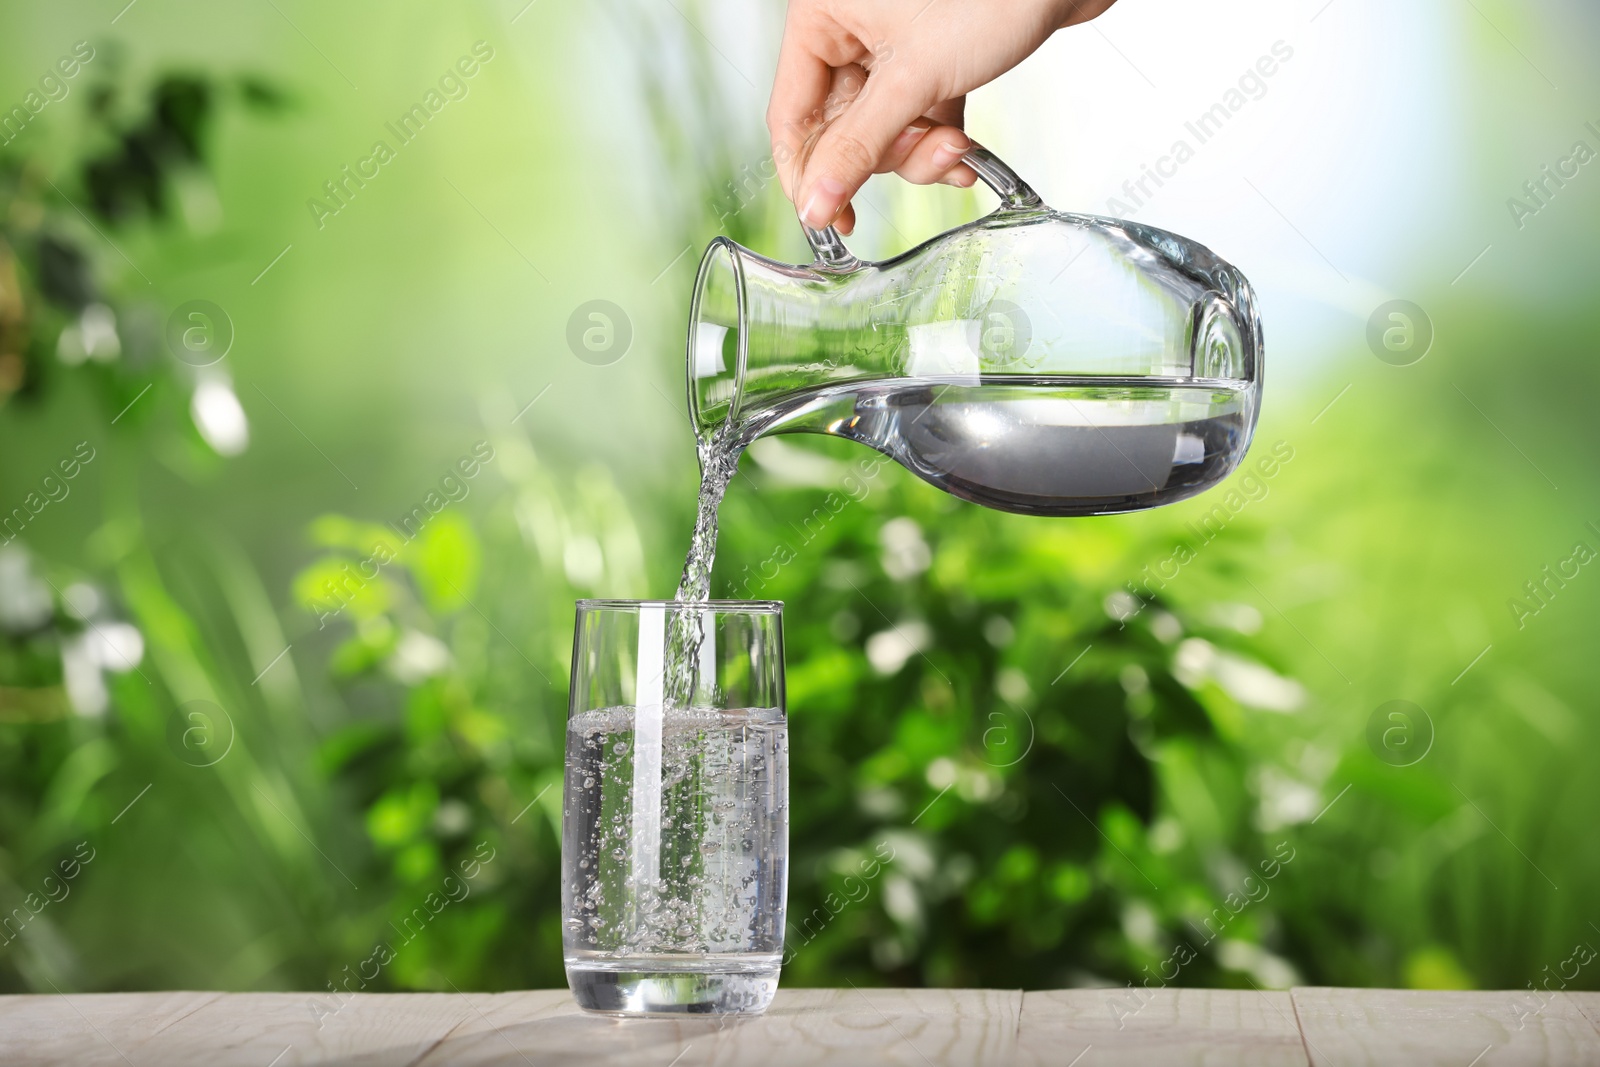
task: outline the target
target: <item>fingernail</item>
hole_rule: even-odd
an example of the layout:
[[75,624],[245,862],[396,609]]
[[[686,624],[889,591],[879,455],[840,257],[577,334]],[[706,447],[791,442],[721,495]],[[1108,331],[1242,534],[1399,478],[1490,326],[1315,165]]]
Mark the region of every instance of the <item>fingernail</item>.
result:
[[834,179],[825,177],[819,179],[800,210],[801,219],[813,229],[822,229],[833,223],[846,201],[849,190],[845,184]]
[[953,166],[964,157],[966,150],[962,148],[958,148],[948,142],[939,145],[932,154],[931,161],[935,169],[942,170],[947,169]]
[[892,147],[892,152],[897,155],[901,155],[910,151],[930,129],[930,127],[920,126],[908,126],[896,139]]

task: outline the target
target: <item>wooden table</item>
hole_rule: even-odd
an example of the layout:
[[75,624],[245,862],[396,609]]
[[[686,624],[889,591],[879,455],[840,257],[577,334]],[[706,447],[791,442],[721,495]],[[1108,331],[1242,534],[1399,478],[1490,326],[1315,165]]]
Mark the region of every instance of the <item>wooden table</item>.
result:
[[564,989],[508,993],[353,995],[342,1002],[314,994],[155,993],[0,997],[0,1064],[210,1065],[282,1067],[305,1064],[480,1065],[626,1064],[656,1067],[893,1064],[914,1067],[979,1064],[1038,1064],[1059,1067],[1172,1064],[1260,1065],[1437,1064],[1452,1067],[1504,1067],[1509,1064],[1600,1065],[1600,994],[1465,993],[1311,988],[1269,992],[1224,990],[1084,990],[1029,992],[994,990],[848,990],[783,990],[766,1016],[748,1019],[617,1020],[581,1014]]

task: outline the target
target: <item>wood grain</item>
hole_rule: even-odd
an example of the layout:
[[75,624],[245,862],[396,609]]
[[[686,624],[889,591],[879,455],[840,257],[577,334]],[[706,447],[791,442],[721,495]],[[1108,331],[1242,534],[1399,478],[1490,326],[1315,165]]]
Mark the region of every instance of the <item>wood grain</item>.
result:
[[316,993],[222,994],[191,992],[0,997],[0,1065],[288,1067],[313,1064],[357,1064],[366,1067],[431,1067],[460,1064],[523,1067],[575,1064],[701,1067],[887,1064],[908,1067],[1012,1063],[1075,1067],[1139,1064],[1345,1067],[1360,1064],[1437,1064],[1458,1067],[1600,1064],[1600,994],[1557,994],[1540,1003],[1514,993],[1458,993],[1310,988],[1283,992],[1166,989],[1137,995],[1128,990],[1015,991],[850,989],[781,991],[764,1017],[625,1020],[583,1014],[565,989],[493,994],[360,994],[340,1000]]
[[1600,994],[1554,994],[1540,1006],[1525,993],[1297,988],[1291,994],[1314,1067],[1348,1067],[1369,1064],[1449,1065],[1453,1067],[1511,1067],[1515,1065],[1600,1065],[1600,1032],[1592,1021],[1600,1018]]
[[150,1056],[135,1063],[209,1063],[255,1067],[294,1067],[311,1064],[351,1064],[363,1067],[401,1067],[413,1064],[470,1015],[470,1009],[458,994],[364,994],[344,995],[299,993],[295,994],[232,994],[206,1005],[145,1047]]
[[63,1064],[125,1067],[129,1060],[161,1035],[207,1005],[225,998],[221,993],[163,992],[131,994],[59,994],[24,996],[0,996],[0,1063],[10,1065],[44,1065]]
[[780,990],[772,1008],[762,1016],[745,1019],[676,1018],[645,1020],[623,1020],[583,1014],[566,997],[552,1009],[497,997],[478,997],[479,1018],[468,1020],[430,1053],[423,1065],[453,1065],[642,1064],[650,1067],[759,1064],[763,1067],[864,1063],[920,1067],[1014,1062],[1013,1048],[1022,1001],[1020,992],[988,990]]
[[1258,1065],[1262,1067],[1306,1067],[1307,1061],[1288,992],[1180,989],[1134,990],[1110,988],[1025,993],[1018,1044],[1020,1064],[1090,1067],[1105,1065]]

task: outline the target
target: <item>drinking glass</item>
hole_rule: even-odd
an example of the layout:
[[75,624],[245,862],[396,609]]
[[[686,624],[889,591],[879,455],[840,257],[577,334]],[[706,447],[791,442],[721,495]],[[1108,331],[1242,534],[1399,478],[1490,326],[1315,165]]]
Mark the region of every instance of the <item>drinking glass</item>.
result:
[[781,609],[778,602],[581,600],[577,604],[566,749],[562,857],[563,945],[568,983],[580,1007],[590,1011],[628,1015],[761,1012],[775,996],[779,975],[786,901],[788,776]]

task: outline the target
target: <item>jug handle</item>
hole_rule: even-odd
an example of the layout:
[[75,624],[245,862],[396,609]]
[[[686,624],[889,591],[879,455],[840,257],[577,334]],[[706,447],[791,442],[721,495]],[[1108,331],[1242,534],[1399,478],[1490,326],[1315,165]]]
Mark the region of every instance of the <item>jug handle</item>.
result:
[[[994,214],[1039,210],[1044,208],[1043,202],[1036,192],[996,155],[974,141],[963,159],[1001,201]],[[820,231],[801,224],[815,258],[814,268],[833,273],[850,273],[863,265],[849,250],[835,228],[830,225]]]

